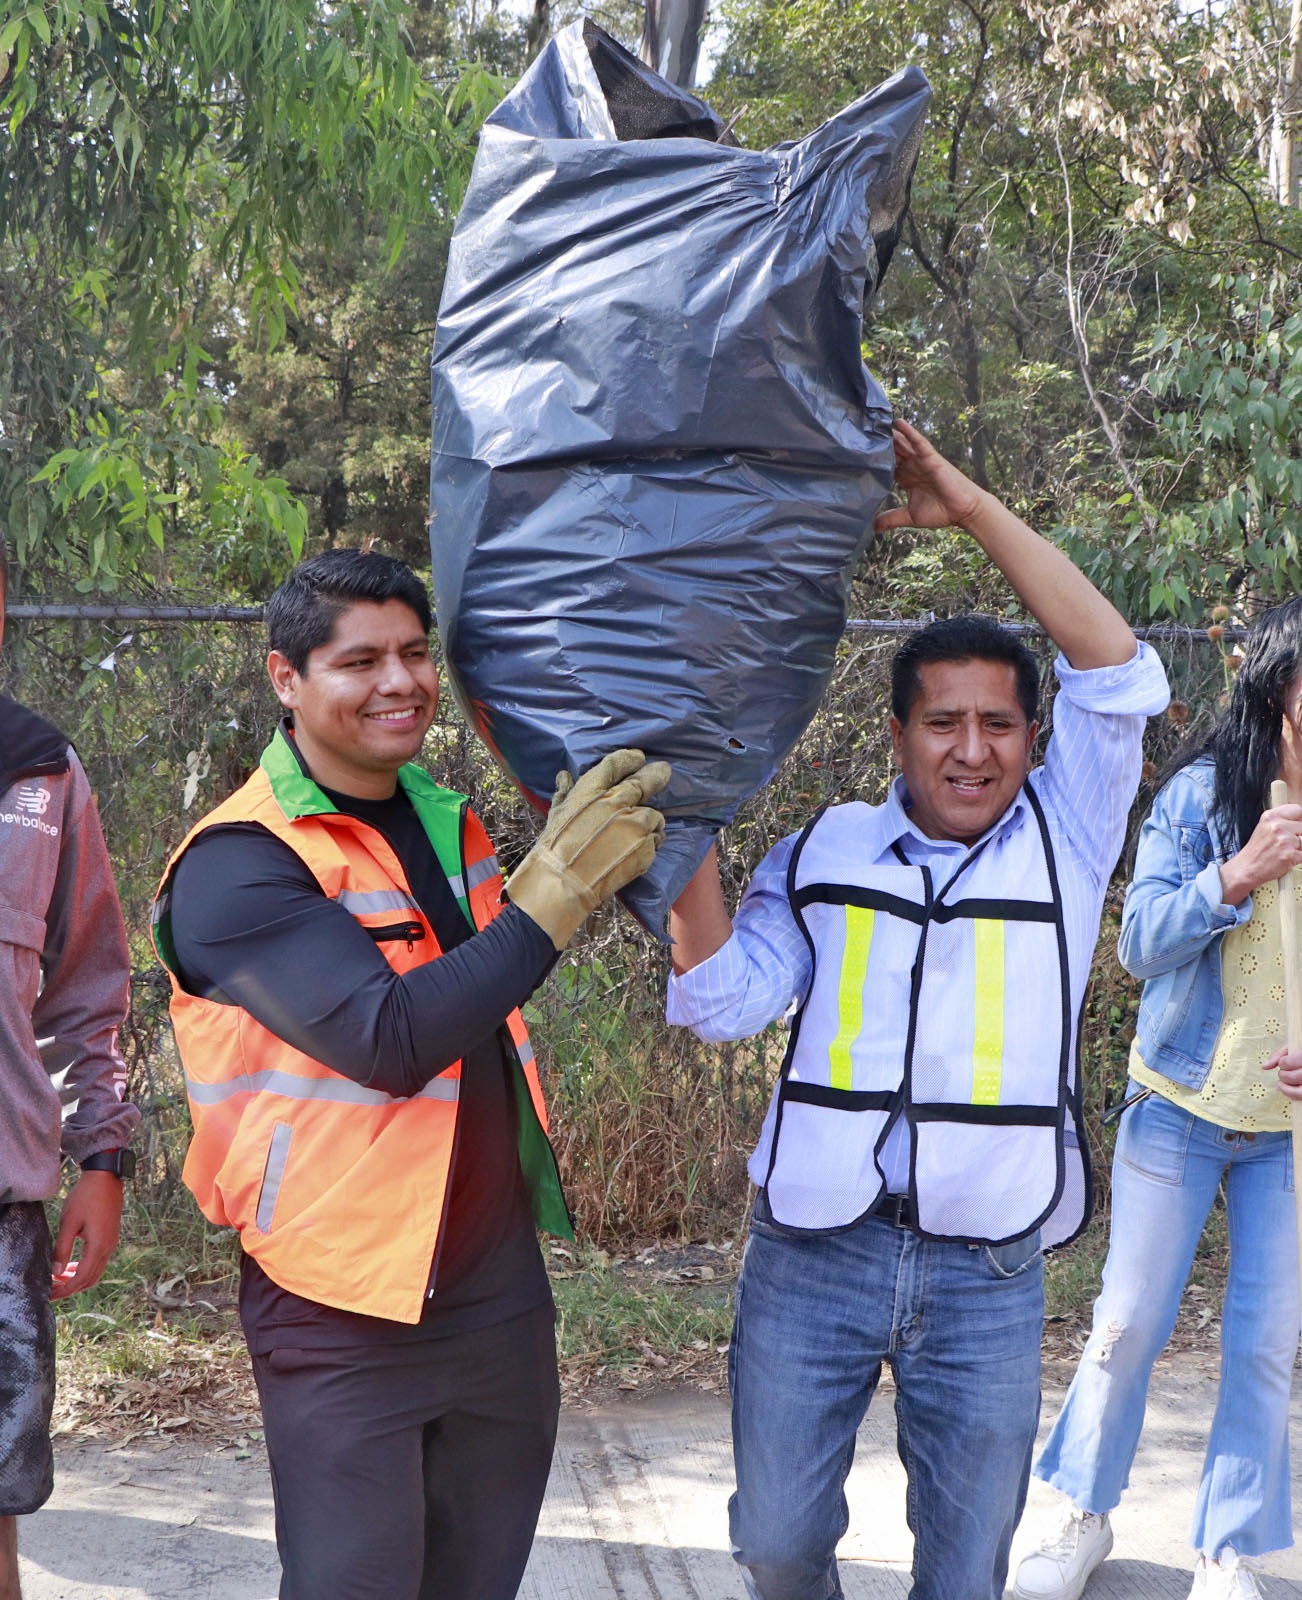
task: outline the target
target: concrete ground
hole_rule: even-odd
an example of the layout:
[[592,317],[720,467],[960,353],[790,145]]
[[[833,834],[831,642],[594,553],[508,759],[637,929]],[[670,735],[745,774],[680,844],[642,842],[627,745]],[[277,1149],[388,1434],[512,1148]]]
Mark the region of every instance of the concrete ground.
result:
[[[520,1600],[743,1600],[744,1591],[727,1550],[725,1506],[732,1485],[726,1401],[694,1390],[680,1389],[565,1413],[548,1497]],[[272,1600],[279,1583],[265,1455],[235,1459],[232,1452],[167,1441],[142,1441],[116,1449],[93,1443],[61,1443],[55,1496],[43,1511],[21,1523],[20,1544],[24,1600]],[[1088,1588],[1086,1600],[1187,1600],[1191,1563],[1186,1538],[1215,1387],[1204,1363],[1185,1356],[1159,1364],[1131,1492],[1114,1518],[1117,1546]],[[883,1391],[863,1428],[850,1484],[851,1529],[840,1551],[847,1600],[884,1600],[908,1595],[910,1540],[904,1517],[903,1475],[895,1454],[890,1394]],[[1269,1558],[1263,1584],[1269,1600],[1302,1600],[1302,1555],[1291,1552]],[[1031,1534],[1054,1514],[1056,1496],[1034,1484],[1024,1530]],[[1047,1390],[1045,1414],[1056,1415],[1063,1391]],[[1302,1423],[1301,1395],[1294,1402],[1294,1436]]]

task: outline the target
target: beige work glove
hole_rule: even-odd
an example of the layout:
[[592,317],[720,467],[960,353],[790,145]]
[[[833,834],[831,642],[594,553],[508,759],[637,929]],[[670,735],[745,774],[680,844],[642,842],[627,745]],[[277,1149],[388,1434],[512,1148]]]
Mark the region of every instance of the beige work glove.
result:
[[641,751],[625,749],[611,752],[574,783],[566,772],[558,775],[549,815],[540,838],[509,880],[507,895],[549,935],[558,950],[563,949],[585,919],[601,902],[648,869],[664,836],[664,815],[643,803],[664,788],[671,776],[670,766],[662,761],[647,763]]

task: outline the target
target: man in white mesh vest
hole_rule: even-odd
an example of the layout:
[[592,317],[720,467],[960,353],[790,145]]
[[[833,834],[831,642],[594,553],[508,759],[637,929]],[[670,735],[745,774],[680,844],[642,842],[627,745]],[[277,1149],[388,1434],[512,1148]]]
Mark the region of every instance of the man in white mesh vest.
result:
[[1105,894],[1140,778],[1142,728],[1169,700],[1163,666],[1068,558],[938,454],[915,428],[896,422],[897,483],[908,505],[880,516],[877,528],[958,526],[974,539],[1058,647],[1058,691],[1044,764],[1031,772],[1039,683],[1035,660],[1016,636],[983,617],[954,617],[913,634],[893,660],[891,733],[900,773],[883,804],[834,805],[768,852],[730,921],[713,851],[675,905],[669,1019],[712,1041],[749,1036],[794,1007],[785,1062],[749,1171],[759,1188],[738,1291],[731,1369],[737,1490],[729,1506],[733,1551],[755,1600],[837,1600],[842,1594],[834,1550],[849,1521],[843,1490],[858,1430],[885,1362],[896,1377],[899,1450],[908,1474],[908,1518],[915,1537],[912,1600],[996,1600],[1003,1592],[1011,1537],[1024,1501],[1038,1414],[1043,1248],[1075,1236],[1089,1213],[1089,1175],[1076,1081],[1076,1030]]

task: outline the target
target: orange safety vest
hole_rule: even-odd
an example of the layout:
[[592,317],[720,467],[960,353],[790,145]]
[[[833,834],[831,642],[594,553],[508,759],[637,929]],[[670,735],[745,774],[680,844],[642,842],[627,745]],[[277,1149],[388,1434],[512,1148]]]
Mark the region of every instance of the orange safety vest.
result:
[[[195,1128],[182,1175],[208,1221],[238,1229],[243,1247],[281,1287],[319,1303],[408,1323],[419,1322],[435,1259],[454,1149],[461,1063],[446,1067],[416,1095],[402,1099],[364,1086],[291,1047],[240,1007],[192,995],[181,986],[170,931],[170,889],[178,859],[204,828],[238,822],[257,822],[296,851],[323,889],[369,931],[394,971],[404,973],[438,957],[441,949],[388,841],[368,823],[336,810],[302,768],[284,733],[277,733],[249,782],[195,826],[168,862],[155,904],[153,938],[172,982],[171,1013]],[[417,766],[405,766],[399,775],[470,925],[480,930],[501,911],[501,878],[488,836],[462,797],[439,787]],[[546,1132],[546,1114],[533,1053],[518,1009],[505,1018],[515,1049],[520,1158],[539,1225],[567,1237],[574,1236]]]

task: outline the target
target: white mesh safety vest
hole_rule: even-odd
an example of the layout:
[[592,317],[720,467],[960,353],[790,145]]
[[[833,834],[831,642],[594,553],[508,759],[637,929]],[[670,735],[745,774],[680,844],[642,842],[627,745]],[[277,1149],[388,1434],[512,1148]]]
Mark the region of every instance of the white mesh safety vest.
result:
[[[1089,1216],[1090,1177],[1077,1091],[1066,940],[1055,863],[1041,804],[1026,786],[1033,821],[1002,839],[997,853],[977,844],[946,879],[904,859],[875,865],[861,861],[858,806],[840,806],[814,816],[794,848],[786,881],[793,912],[811,946],[814,976],[797,1016],[771,1111],[772,1141],[764,1190],[775,1223],[795,1230],[832,1231],[856,1225],[882,1201],[885,1186],[877,1158],[898,1118],[906,1118],[913,1136],[909,1188],[920,1234],[969,1243],[1007,1243],[1040,1228],[1046,1247],[1075,1237]],[[909,1019],[903,1055],[897,1025],[882,1033],[874,1024],[881,1015]]]

